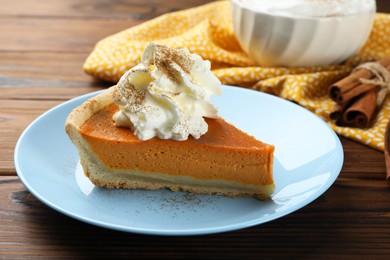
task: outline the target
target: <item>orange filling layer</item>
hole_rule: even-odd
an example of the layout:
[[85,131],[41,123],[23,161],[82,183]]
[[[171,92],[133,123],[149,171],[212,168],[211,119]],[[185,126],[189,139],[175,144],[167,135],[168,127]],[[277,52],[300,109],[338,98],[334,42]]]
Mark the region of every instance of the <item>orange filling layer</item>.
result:
[[248,135],[221,119],[207,119],[209,128],[207,133],[197,140],[191,137],[187,141],[164,140],[156,138],[145,141],[139,140],[129,129],[116,127],[113,122],[112,116],[118,109],[115,104],[111,104],[93,115],[80,129],[81,134],[88,143],[93,151],[107,167],[114,169],[129,169],[147,172],[155,172],[172,175],[189,176],[200,179],[217,179],[255,185],[273,184],[272,172],[273,146],[263,143]]

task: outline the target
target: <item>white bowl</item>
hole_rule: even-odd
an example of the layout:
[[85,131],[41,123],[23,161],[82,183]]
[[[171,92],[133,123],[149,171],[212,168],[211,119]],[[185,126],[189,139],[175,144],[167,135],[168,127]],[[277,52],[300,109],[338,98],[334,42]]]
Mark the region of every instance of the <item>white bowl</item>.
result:
[[[264,66],[284,66],[288,67],[328,65],[341,63],[358,52],[367,40],[371,30],[376,10],[376,0],[349,0],[339,1],[315,0],[231,0],[233,28],[239,42],[244,51],[258,64]],[[294,1],[298,4],[293,6]],[[332,8],[327,5],[333,4]],[[315,1],[317,5],[313,5]]]

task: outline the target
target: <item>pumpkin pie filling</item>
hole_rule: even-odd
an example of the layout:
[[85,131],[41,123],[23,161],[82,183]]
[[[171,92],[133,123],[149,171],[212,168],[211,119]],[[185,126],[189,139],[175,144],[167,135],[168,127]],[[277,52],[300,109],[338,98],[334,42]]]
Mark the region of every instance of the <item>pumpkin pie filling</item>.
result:
[[[213,179],[237,182],[252,185],[264,185],[273,184],[271,164],[267,163],[272,161],[273,146],[262,143],[247,135],[222,119],[206,119],[209,128],[207,133],[198,139],[190,138],[186,141],[164,140],[157,138],[144,141],[139,140],[132,132],[124,128],[116,127],[111,118],[118,108],[115,104],[110,104],[99,111],[86,121],[80,129],[81,136],[86,140],[93,151],[106,166],[112,169],[132,169],[143,172],[155,172],[163,174],[182,176],[191,176],[198,179]],[[259,172],[267,172],[268,174],[259,174]]]

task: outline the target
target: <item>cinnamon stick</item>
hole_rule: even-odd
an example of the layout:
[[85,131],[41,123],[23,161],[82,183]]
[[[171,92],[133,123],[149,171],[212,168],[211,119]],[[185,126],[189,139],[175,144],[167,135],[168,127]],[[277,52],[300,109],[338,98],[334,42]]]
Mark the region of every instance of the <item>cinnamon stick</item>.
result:
[[329,89],[329,94],[332,100],[336,102],[332,112],[330,114],[330,118],[335,121],[335,124],[341,126],[347,126],[365,128],[369,126],[373,118],[375,113],[382,104],[383,96],[389,92],[386,89],[389,83],[390,63],[390,57],[386,57],[375,62],[360,65],[359,67],[348,76],[332,85]]
[[335,103],[333,108],[330,114],[330,119],[334,121],[336,125],[341,126],[345,126],[345,122],[343,122],[343,114],[345,110],[345,106],[340,105],[336,103]]
[[389,184],[390,184],[390,121],[389,121],[386,128],[385,135],[385,145],[384,152],[386,168],[386,179]]
[[[339,95],[336,102],[340,104],[344,105],[351,101],[354,98],[377,87],[375,84],[360,84],[349,90]],[[389,69],[390,71],[390,66]]]
[[[330,98],[334,101],[341,104],[345,104],[349,102],[352,98],[357,96],[373,88],[373,86],[365,86],[362,89],[361,79],[370,79],[375,76],[372,72],[366,69],[359,69],[343,79],[337,82],[330,87],[328,91]],[[377,62],[390,71],[390,57],[386,57],[379,60]],[[371,84],[364,84],[367,85],[373,85]]]
[[351,104],[345,111],[343,115],[343,122],[347,125],[355,126],[360,128],[364,128],[368,127],[376,111],[377,107],[378,87],[365,93],[357,98],[356,101]]
[[341,117],[342,117],[342,115],[344,111],[344,106],[343,106],[339,104],[335,103],[333,108],[330,114],[330,119],[336,121]]
[[352,102],[346,106],[335,103],[335,104],[330,114],[330,119],[334,120],[336,125],[341,126],[357,127],[361,128],[365,128],[369,126],[377,110],[377,106],[378,88],[366,92],[357,98]]

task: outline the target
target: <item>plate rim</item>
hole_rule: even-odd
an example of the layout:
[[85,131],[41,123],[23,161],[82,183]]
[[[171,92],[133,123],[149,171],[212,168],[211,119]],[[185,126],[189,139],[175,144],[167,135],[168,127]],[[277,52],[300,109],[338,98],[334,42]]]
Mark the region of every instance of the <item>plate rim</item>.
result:
[[335,166],[334,172],[322,187],[314,194],[305,200],[298,208],[292,207],[279,213],[271,214],[266,217],[261,217],[237,223],[233,223],[216,227],[210,227],[198,229],[178,229],[174,230],[160,229],[151,229],[125,226],[114,223],[106,222],[91,218],[87,216],[82,216],[78,213],[70,212],[62,207],[52,202],[31,185],[26,178],[25,174],[22,173],[20,166],[19,155],[21,151],[21,146],[24,139],[34,125],[45,118],[49,113],[62,108],[72,103],[82,102],[108,89],[99,90],[81,95],[70,99],[59,104],[49,109],[40,115],[35,119],[23,130],[16,143],[14,151],[14,164],[17,175],[27,190],[31,193],[40,201],[50,208],[67,216],[82,222],[108,229],[139,234],[153,235],[176,236],[201,235],[214,234],[232,231],[251,227],[269,222],[281,218],[305,207],[322,195],[331,187],[338,177],[344,164],[344,151],[340,140],[332,128],[323,120],[309,110],[297,104],[273,95],[249,89],[228,85],[222,85],[222,91],[226,88],[233,91],[247,91],[256,93],[256,95],[263,95],[267,98],[274,99],[278,102],[286,102],[301,109],[317,118],[330,133],[335,141],[337,156],[340,158],[339,165]]

